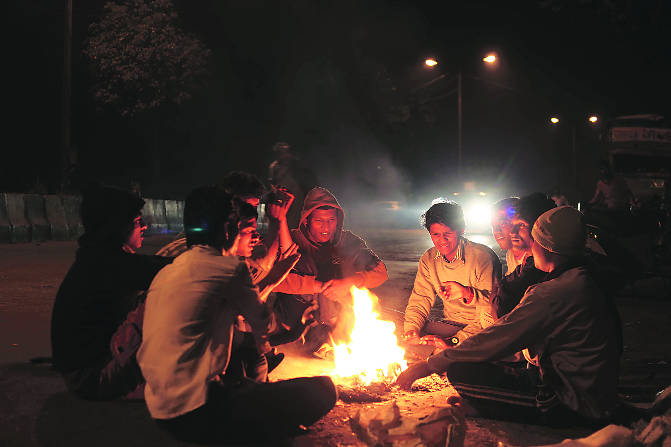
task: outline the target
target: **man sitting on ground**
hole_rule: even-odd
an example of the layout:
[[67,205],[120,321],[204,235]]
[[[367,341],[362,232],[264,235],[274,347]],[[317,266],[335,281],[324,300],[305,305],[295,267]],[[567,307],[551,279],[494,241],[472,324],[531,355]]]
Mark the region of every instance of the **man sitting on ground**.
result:
[[146,226],[140,217],[144,201],[135,194],[111,187],[92,187],[84,193],[81,208],[81,217],[85,232],[80,239],[75,261],[59,288],[54,305],[51,327],[51,338],[54,366],[62,373],[69,390],[81,397],[93,400],[108,400],[128,395],[137,389],[140,397],[143,379],[135,357],[140,344],[143,309],[142,295],[160,269],[171,262],[171,258],[133,254],[141,247]]
[[510,235],[512,248],[520,254],[519,259],[523,262],[502,278],[492,300],[493,313],[496,319],[511,311],[521,300],[527,288],[541,281],[546,274],[535,267],[531,249],[533,241],[531,230],[537,218],[545,212],[555,207],[555,203],[543,193],[534,193],[518,200],[517,212],[512,219]]
[[[556,425],[579,423],[602,424],[611,419],[617,403],[617,382],[621,349],[617,316],[614,303],[603,294],[584,265],[585,229],[580,212],[570,207],[559,207],[547,211],[536,220],[532,230],[532,249],[535,266],[547,274],[544,281],[528,289],[520,303],[509,313],[492,325],[454,348],[446,349],[424,361],[413,364],[399,376],[397,383],[408,390],[413,382],[432,373],[445,373],[463,400],[482,416]],[[514,370],[495,363],[521,350],[533,368]]]
[[512,218],[516,213],[517,205],[520,199],[516,197],[510,197],[495,202],[492,206],[492,217],[491,221],[492,231],[495,240],[506,256],[506,261],[507,269],[506,274],[512,273],[517,265],[519,265],[518,258],[518,251],[513,248],[510,238],[510,231],[512,227],[511,222]]
[[[438,347],[446,347],[445,340],[454,345],[458,344],[494,322],[491,312],[491,294],[500,275],[501,269],[500,261],[494,252],[486,246],[469,241],[463,237],[465,226],[463,211],[457,203],[449,201],[434,203],[422,216],[422,223],[428,231],[434,246],[426,251],[420,259],[414,286],[405,311],[404,331],[406,342],[413,344],[434,344]],[[429,321],[429,315],[437,295],[442,299],[445,319],[439,322]]]
[[275,289],[278,293],[278,308],[282,309],[285,324],[293,328],[306,306],[316,300],[319,305],[318,319],[321,325],[315,327],[307,334],[305,349],[321,357],[329,352],[329,335],[337,341],[348,339],[352,327],[351,300],[350,290],[352,286],[371,289],[379,286],[386,281],[388,277],[385,265],[366,245],[363,240],[351,232],[343,229],[344,221],[344,212],[337,200],[328,190],[316,186],[307,195],[304,201],[299,228],[291,230],[291,236],[300,249],[301,259],[292,273]]
[[[239,376],[232,369],[236,367],[231,350],[233,328],[238,315],[242,315],[251,328],[256,339],[261,342],[276,325],[276,318],[265,300],[272,287],[281,280],[298,259],[296,255],[282,263],[276,263],[274,269],[282,273],[265,287],[261,295],[252,282],[248,268],[237,256],[242,254],[238,247],[249,247],[250,235],[239,235],[240,223],[256,213],[251,206],[237,200],[217,187],[202,187],[191,192],[185,202],[184,223],[189,249],[177,258],[171,266],[157,275],[148,292],[143,341],[137,357],[146,381],[145,398],[150,414],[162,427],[179,439],[190,442],[213,443],[247,442],[256,438],[273,439],[281,438],[315,422],[333,408],[337,396],[333,382],[327,377],[300,378],[269,383],[258,383]],[[275,275],[272,270],[266,278]]]

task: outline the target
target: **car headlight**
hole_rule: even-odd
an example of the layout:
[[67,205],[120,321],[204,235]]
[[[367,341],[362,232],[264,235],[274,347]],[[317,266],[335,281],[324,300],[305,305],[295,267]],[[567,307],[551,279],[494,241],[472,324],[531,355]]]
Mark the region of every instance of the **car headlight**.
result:
[[471,229],[487,227],[491,224],[491,208],[489,204],[479,202],[475,202],[467,205],[464,210],[465,221],[467,230]]

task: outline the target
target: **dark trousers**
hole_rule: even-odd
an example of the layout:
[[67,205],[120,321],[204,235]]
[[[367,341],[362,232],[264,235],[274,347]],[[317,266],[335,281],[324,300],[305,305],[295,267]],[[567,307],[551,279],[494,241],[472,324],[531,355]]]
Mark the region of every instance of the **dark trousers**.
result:
[[144,399],[144,386],[145,382],[136,359],[136,354],[141,344],[142,338],[141,331],[144,313],[144,302],[130,312],[111,338],[109,355],[91,364],[79,369],[63,373],[66,384],[71,392],[85,399],[94,400],[111,400],[122,397],[134,399]]
[[459,395],[483,417],[526,423],[560,427],[580,425],[599,426],[599,422],[590,420],[571,410],[561,403],[554,392],[542,383],[534,366],[529,368],[504,364],[488,363],[453,363],[446,371],[447,376]]
[[206,405],[188,413],[169,420],[157,420],[158,425],[166,430],[179,440],[198,443],[224,443],[282,439],[298,432],[299,426],[309,426],[318,420],[332,409],[337,399],[336,387],[328,376],[301,378],[268,383],[259,383],[244,379],[238,383],[210,384]]

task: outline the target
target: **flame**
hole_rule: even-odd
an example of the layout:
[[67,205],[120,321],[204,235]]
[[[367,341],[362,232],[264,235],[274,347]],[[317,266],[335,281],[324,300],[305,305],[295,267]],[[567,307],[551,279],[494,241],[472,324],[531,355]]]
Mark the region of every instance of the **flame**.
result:
[[351,334],[351,342],[334,346],[335,369],[332,375],[342,378],[349,378],[358,383],[368,385],[373,382],[387,382],[395,380],[399,373],[407,368],[407,363],[404,359],[405,350],[399,346],[395,332],[395,323],[388,321],[380,320],[378,313],[373,310],[379,299],[368,290],[351,287],[351,293],[353,297],[354,325]]

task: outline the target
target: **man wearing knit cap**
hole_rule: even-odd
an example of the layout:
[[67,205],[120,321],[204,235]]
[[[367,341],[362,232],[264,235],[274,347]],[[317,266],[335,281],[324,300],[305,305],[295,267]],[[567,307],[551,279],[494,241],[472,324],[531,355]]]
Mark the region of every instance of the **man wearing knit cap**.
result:
[[[550,209],[537,219],[532,229],[533,241],[532,249],[535,266],[547,274],[543,282],[529,288],[517,307],[494,324],[452,349],[447,349],[425,361],[414,364],[400,375],[397,383],[408,390],[416,379],[444,371],[463,400],[482,416],[556,425],[581,423],[602,424],[612,418],[617,403],[616,390],[621,350],[617,314],[613,303],[603,295],[584,265],[585,229],[580,212],[567,206]],[[530,368],[513,370],[494,363],[522,349]]]

